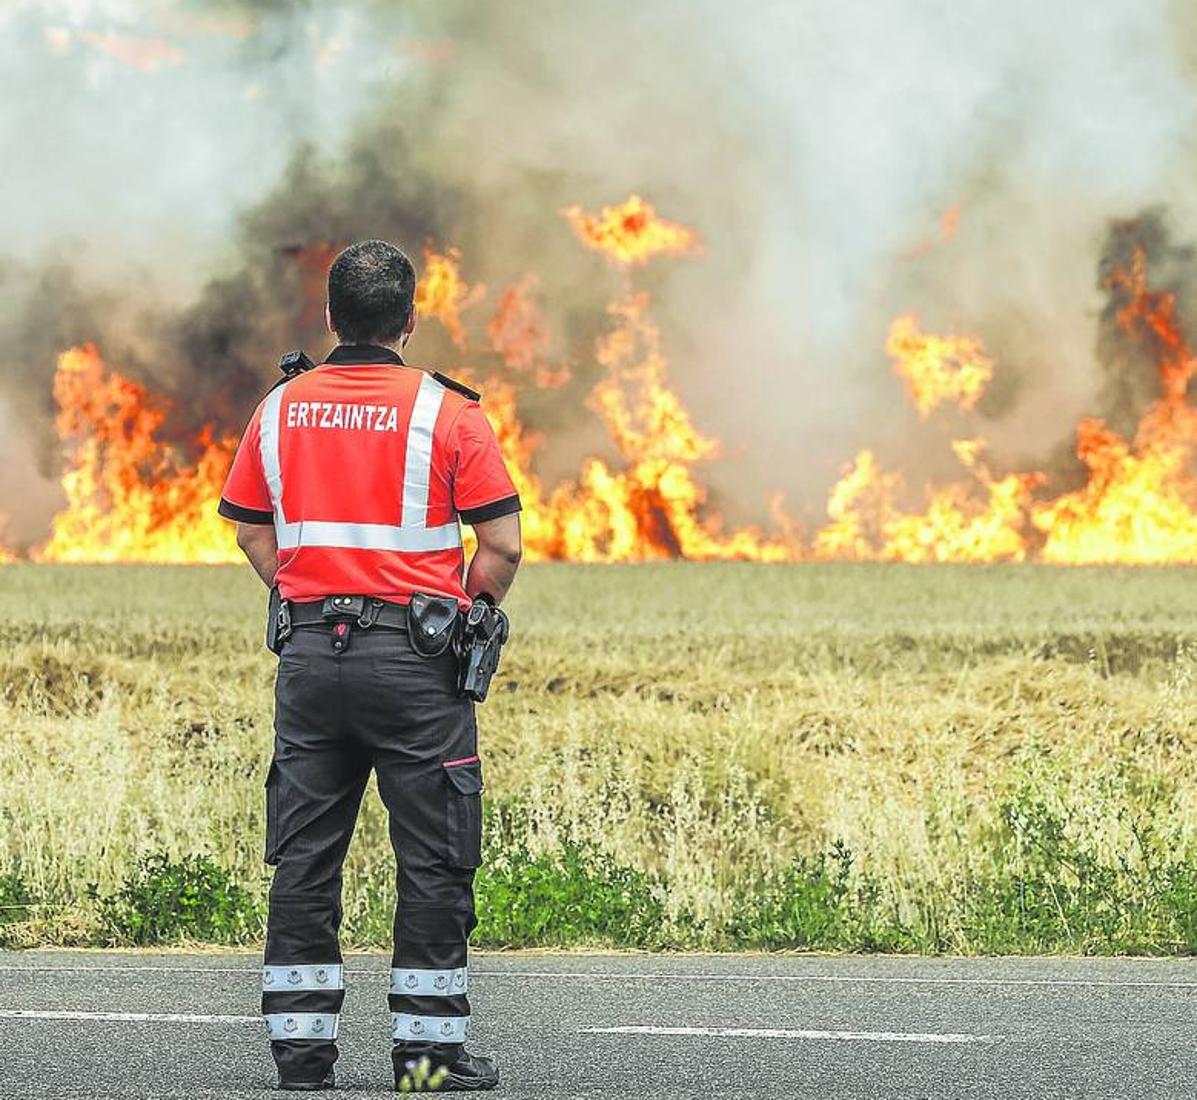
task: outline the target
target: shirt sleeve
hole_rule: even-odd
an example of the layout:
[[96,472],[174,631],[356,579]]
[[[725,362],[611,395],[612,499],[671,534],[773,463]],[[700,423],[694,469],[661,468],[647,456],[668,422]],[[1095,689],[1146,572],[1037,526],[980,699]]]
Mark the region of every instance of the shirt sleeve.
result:
[[517,490],[504,463],[498,441],[478,402],[470,402],[464,406],[454,422],[449,441],[453,465],[453,505],[463,522],[472,525],[519,512],[521,505]]
[[252,417],[240,442],[224,487],[218,509],[220,516],[245,524],[266,525],[273,523],[273,511],[267,482],[262,468],[260,442],[260,423],[261,407]]

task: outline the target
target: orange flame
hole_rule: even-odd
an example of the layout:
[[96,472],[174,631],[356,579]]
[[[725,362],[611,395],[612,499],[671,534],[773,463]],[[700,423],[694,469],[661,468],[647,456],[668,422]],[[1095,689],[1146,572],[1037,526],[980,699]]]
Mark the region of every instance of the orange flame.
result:
[[126,66],[145,72],[153,72],[165,66],[177,66],[184,61],[185,55],[177,46],[165,39],[127,36],[109,32],[82,32],[80,37],[90,45]]
[[[706,491],[693,475],[693,464],[716,455],[718,444],[696,430],[678,396],[670,389],[658,331],[645,315],[649,297],[641,292],[620,300],[608,307],[614,326],[597,341],[596,358],[608,373],[591,394],[591,404],[604,421],[624,469],[614,469],[599,457],[587,461],[578,480],[558,486],[545,501],[534,481],[521,489],[528,519],[528,551],[531,557],[597,562],[632,561],[659,558],[786,560],[799,554],[799,547],[787,538],[768,540],[749,527],[724,532],[719,516],[705,514]],[[507,429],[499,417],[497,425],[501,439]]]
[[1187,388],[1197,368],[1197,359],[1182,336],[1173,293],[1150,291],[1147,280],[1147,256],[1136,248],[1130,267],[1112,272],[1107,284],[1128,299],[1116,316],[1121,329],[1145,343],[1155,356],[1162,396],[1143,413],[1132,444],[1097,418],[1082,421],[1077,430],[1077,454],[1089,473],[1084,487],[1034,508],[1033,523],[1045,535],[1042,556],[1046,561],[1074,563],[1148,563],[1197,561],[1197,480],[1193,479],[1197,455],[1197,411],[1187,403]]
[[688,227],[659,218],[651,204],[634,194],[620,205],[604,207],[599,215],[588,214],[576,206],[568,208],[562,212],[579,240],[586,247],[602,253],[621,266],[640,266],[656,255],[687,255],[697,253],[702,247],[697,233]]
[[913,405],[924,418],[938,405],[950,401],[965,409],[973,408],[993,375],[994,362],[983,353],[981,341],[965,336],[935,336],[921,332],[916,316],[904,315],[891,322],[885,350],[894,360],[893,370],[903,381]]
[[452,248],[442,254],[426,248],[424,271],[416,289],[415,302],[417,313],[424,317],[437,319],[445,326],[455,346],[464,350],[467,343],[461,313],[484,297],[486,288],[479,286],[470,287],[460,276],[460,253]]
[[[952,484],[926,487],[923,505],[912,509],[902,474],[884,469],[872,451],[863,449],[828,495],[828,522],[804,541],[776,498],[770,502],[776,534],[749,527],[727,529],[697,474],[700,464],[718,457],[719,441],[699,431],[671,382],[659,331],[649,318],[650,297],[628,285],[608,309],[608,326],[593,348],[601,376],[587,400],[608,433],[608,453],[587,458],[576,477],[547,487],[534,472],[541,437],[520,418],[520,398],[525,386],[562,384],[569,370],[551,361],[552,333],[540,310],[539,284],[529,276],[500,294],[486,329],[486,347],[504,362],[482,381],[488,413],[525,506],[522,519],[529,558],[608,562],[671,558],[785,561],[805,558],[921,562],[1049,561],[1059,563],[1197,561],[1197,411],[1186,400],[1197,359],[1183,337],[1173,294],[1150,289],[1146,254],[1141,251],[1107,278],[1121,330],[1150,354],[1157,368],[1161,395],[1143,414],[1131,440],[1094,418],[1078,425],[1077,451],[1087,475],[1080,488],[1047,498],[1043,473],[990,471],[980,437],[951,443],[964,475]],[[66,561],[237,561],[230,529],[214,512],[235,443],[204,429],[194,441],[194,462],[158,438],[165,411],[143,388],[105,369],[94,345],[63,353],[54,384],[58,430],[69,451],[63,486],[69,501],[35,559]],[[976,337],[927,334],[911,314],[894,320],[885,345],[913,403],[924,417],[947,403],[968,414],[992,377],[996,366]],[[698,237],[661,219],[636,196],[596,218],[572,210],[565,215],[587,244],[629,268],[656,254],[692,252]],[[430,252],[416,298],[423,316],[438,319],[461,352],[471,346],[464,313],[486,295],[462,277],[459,254]]]
[[557,388],[570,381],[571,373],[568,364],[552,365],[548,364],[549,334],[538,304],[539,281],[535,275],[529,275],[509,288],[499,297],[494,316],[487,327],[491,348],[501,355],[506,365],[515,371],[526,372],[535,370],[536,385],[542,388]]
[[898,504],[904,484],[900,474],[882,471],[871,451],[861,452],[844,478],[833,488],[828,510],[833,522],[818,532],[814,546],[819,558],[922,562],[965,562],[1024,561],[1030,549],[1024,530],[1031,492],[1042,478],[1037,474],[1012,474],[995,479],[980,460],[983,444],[978,439],[953,442],[956,455],[973,477],[973,481],[930,490],[925,512],[903,513]]
[[33,556],[42,561],[228,562],[240,559],[230,528],[214,511],[235,449],[235,438],[214,439],[207,427],[199,434],[200,459],[192,466],[155,436],[165,417],[162,408],[151,401],[144,388],[114,373],[107,373],[95,345],[88,344],[60,355],[53,390],[59,408],[56,429],[72,449],[62,483],[68,506],[55,518],[49,539]]

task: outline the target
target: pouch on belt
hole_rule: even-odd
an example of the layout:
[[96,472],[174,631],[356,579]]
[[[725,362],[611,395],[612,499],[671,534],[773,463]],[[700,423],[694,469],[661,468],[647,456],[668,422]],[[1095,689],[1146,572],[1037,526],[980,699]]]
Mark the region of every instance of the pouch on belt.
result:
[[409,635],[412,648],[420,655],[427,658],[438,657],[448,650],[456,635],[459,618],[458,601],[452,597],[436,596],[418,592],[413,594],[409,606]]

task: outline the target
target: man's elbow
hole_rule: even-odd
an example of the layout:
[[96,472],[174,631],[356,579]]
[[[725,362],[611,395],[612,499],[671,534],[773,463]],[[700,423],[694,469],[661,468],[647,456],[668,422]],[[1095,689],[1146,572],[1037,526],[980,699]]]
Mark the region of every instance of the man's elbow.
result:
[[498,518],[475,526],[479,549],[495,560],[499,561],[512,568],[518,566],[522,557],[522,535],[518,515],[511,515]]
[[248,553],[252,547],[263,540],[263,532],[273,529],[238,522],[235,535],[237,545],[243,552]]
[[497,560],[513,568],[518,566],[522,558],[522,545],[520,540],[513,541],[496,539],[491,539],[480,543],[480,549],[484,550],[493,560]]

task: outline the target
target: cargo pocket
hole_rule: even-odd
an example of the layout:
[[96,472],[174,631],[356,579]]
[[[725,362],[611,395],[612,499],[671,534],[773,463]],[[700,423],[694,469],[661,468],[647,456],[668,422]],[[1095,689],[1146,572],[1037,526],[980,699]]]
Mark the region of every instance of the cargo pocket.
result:
[[278,769],[276,762],[272,760],[265,785],[266,801],[266,827],[265,862],[269,865],[277,865],[279,861],[278,854],[279,819],[280,815],[279,796]]
[[467,869],[476,868],[481,863],[481,844],[482,818],[481,795],[483,786],[480,760],[476,756],[457,761],[451,761],[442,765],[447,781],[447,826],[449,861],[452,865]]

